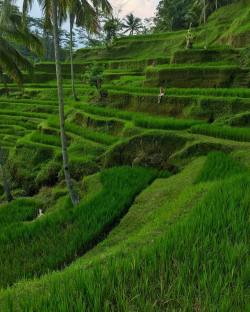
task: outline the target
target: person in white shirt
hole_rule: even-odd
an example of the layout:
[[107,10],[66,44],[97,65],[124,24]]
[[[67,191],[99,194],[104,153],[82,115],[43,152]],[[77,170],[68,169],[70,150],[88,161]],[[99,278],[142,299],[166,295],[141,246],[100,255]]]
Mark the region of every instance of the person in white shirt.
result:
[[165,91],[163,87],[160,87],[160,92],[158,96],[158,104],[160,104],[162,100],[163,96],[164,98],[165,92]]
[[43,209],[39,209],[37,218],[39,218],[44,215],[43,211],[41,210]]

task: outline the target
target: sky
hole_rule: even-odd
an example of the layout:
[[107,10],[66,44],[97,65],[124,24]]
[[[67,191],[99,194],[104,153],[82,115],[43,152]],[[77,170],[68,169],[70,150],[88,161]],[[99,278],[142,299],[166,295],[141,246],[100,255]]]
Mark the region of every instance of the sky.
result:
[[[119,15],[123,17],[127,14],[132,12],[133,13],[137,16],[142,18],[146,18],[154,16],[154,13],[157,6],[159,2],[159,0],[110,0],[115,12],[115,16],[119,11]],[[41,15],[40,8],[39,8],[37,3],[35,1],[32,11],[30,15],[34,17],[40,17]],[[21,6],[22,4],[22,0],[17,0],[17,4]]]

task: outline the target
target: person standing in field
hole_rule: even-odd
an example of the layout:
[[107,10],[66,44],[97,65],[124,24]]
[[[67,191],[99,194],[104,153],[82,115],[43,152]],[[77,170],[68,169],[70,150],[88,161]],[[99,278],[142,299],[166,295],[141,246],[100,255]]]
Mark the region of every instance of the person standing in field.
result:
[[160,92],[158,96],[158,104],[160,104],[162,100],[163,96],[164,98],[165,92],[165,91],[163,87],[160,87]]

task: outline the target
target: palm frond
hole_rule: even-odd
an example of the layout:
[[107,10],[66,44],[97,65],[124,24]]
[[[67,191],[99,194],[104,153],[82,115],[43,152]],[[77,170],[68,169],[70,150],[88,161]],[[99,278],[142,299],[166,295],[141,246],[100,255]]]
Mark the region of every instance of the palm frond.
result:
[[98,16],[97,12],[94,8],[94,7],[90,5],[88,1],[84,0],[75,0],[75,9],[76,25],[79,26],[85,27],[88,32],[92,33],[96,33],[99,29]]
[[11,41],[13,41],[19,44],[21,44],[28,48],[31,51],[39,55],[43,55],[43,49],[42,44],[38,37],[33,34],[27,29],[23,29],[9,28],[1,26],[0,25],[0,30],[2,34],[3,37]]
[[101,9],[103,13],[105,13],[107,15],[111,15],[113,10],[111,5],[109,1],[107,0],[92,0],[93,6],[98,9]]
[[8,42],[4,39],[4,38],[0,37],[0,50],[2,53],[2,55],[6,54],[8,57],[10,59],[18,66],[25,71],[32,73],[33,71],[33,67],[31,63],[24,57]]

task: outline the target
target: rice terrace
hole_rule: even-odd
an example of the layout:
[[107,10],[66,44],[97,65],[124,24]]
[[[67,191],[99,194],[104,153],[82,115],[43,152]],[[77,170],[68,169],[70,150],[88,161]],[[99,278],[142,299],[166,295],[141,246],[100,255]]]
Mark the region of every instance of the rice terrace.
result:
[[110,312],[192,311],[197,312],[250,312],[250,25],[250,0],[136,0],[132,1],[106,0],[38,0],[0,0],[0,312]]

